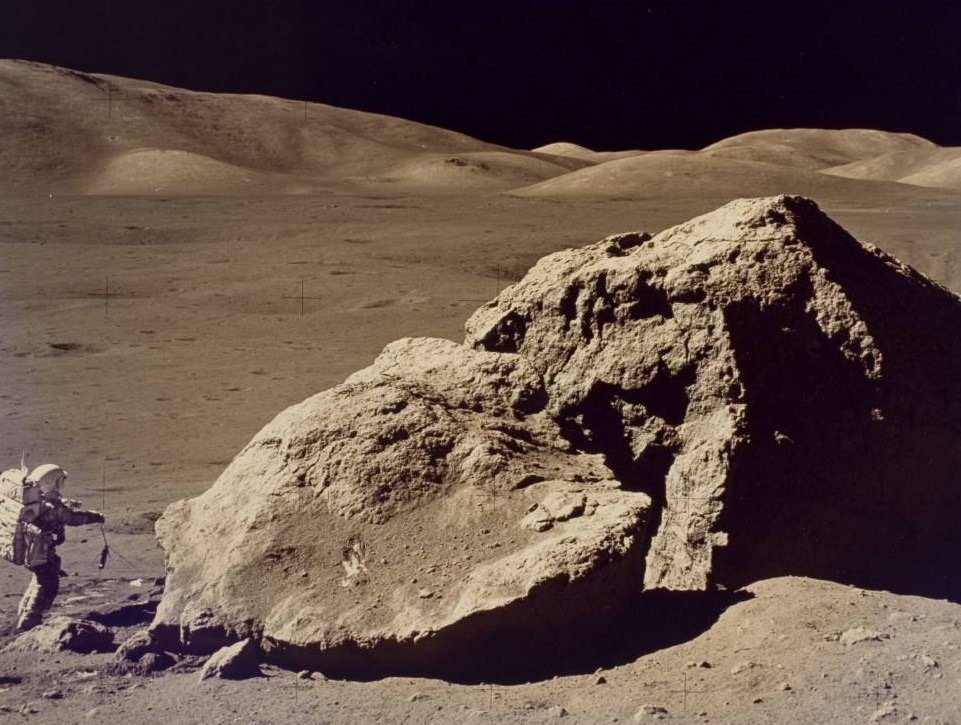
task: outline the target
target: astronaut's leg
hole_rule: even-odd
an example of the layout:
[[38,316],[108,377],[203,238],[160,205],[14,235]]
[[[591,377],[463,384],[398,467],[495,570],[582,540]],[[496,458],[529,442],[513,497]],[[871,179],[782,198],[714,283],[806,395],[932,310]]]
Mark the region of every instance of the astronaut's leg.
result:
[[18,610],[18,617],[17,628],[21,631],[26,631],[40,624],[43,612],[49,609],[58,593],[61,562],[59,555],[53,554],[47,564],[32,568],[33,576],[20,602]]

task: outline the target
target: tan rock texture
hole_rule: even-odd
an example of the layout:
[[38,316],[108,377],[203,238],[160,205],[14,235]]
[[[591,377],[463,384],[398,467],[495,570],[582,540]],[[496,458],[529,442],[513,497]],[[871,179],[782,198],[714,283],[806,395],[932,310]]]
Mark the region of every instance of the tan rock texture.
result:
[[958,298],[877,249],[857,242],[805,198],[779,197],[738,201],[657,235],[630,234],[545,257],[520,281],[470,317],[465,345],[434,339],[403,339],[389,345],[370,368],[276,416],[240,453],[206,494],[170,505],[156,527],[167,559],[167,586],[151,632],[166,647],[208,654],[228,642],[253,636],[266,660],[347,676],[424,671],[442,662],[461,663],[481,646],[532,641],[575,627],[581,631],[623,613],[645,588],[700,590],[735,588],[764,577],[797,574],[922,593],[946,592],[957,583],[961,405],[957,378],[961,309]]
[[[242,635],[258,637],[268,660],[311,665],[324,672],[360,675],[374,671],[417,668],[411,664],[478,643],[495,633],[565,626],[595,610],[617,609],[638,592],[647,544],[650,498],[642,492],[622,490],[599,454],[579,452],[542,408],[546,402],[538,374],[519,356],[475,350],[444,340],[406,339],[390,344],[371,367],[352,376],[344,383],[283,412],[242,451],[210,490],[198,498],[171,505],[157,527],[168,561],[167,588],[154,625],[155,636],[167,645],[203,653]],[[539,531],[524,525],[531,512],[542,511],[549,524]]]

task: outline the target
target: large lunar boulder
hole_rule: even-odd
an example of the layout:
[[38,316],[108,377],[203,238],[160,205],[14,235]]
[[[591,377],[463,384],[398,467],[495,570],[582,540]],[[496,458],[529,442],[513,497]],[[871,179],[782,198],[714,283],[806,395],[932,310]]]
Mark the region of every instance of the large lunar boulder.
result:
[[649,536],[647,524],[651,500],[644,492],[623,490],[599,454],[579,451],[543,410],[546,401],[539,374],[520,356],[478,351],[444,340],[403,339],[388,346],[374,364],[337,386],[285,411],[263,429],[203,496],[171,505],[157,525],[169,567],[165,593],[151,631],[165,647],[206,653],[231,640],[254,636],[268,660],[356,677],[391,671],[424,672],[436,656],[451,657],[504,632],[549,631],[619,608],[639,591]]
[[165,647],[205,653],[250,636],[266,660],[349,676],[427,672],[462,665],[485,646],[522,643],[590,627],[627,612],[643,589],[731,589],[763,577],[796,574],[929,594],[959,595],[961,488],[961,300],[882,252],[855,240],[804,198],[741,200],[653,237],[629,233],[544,258],[523,279],[470,317],[465,345],[426,338],[392,342],[370,368],[280,414],[255,437],[204,495],[171,505],[157,524],[169,577],[151,634]]

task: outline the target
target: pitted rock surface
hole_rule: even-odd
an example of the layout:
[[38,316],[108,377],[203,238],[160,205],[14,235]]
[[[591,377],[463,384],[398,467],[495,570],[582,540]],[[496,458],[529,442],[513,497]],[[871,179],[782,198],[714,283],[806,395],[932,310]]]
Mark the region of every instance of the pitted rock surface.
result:
[[346,676],[423,671],[425,661],[455,661],[479,641],[511,633],[589,625],[624,609],[645,588],[701,590],[738,587],[763,577],[797,574],[903,590],[957,583],[946,562],[957,561],[961,415],[961,301],[874,247],[856,241],[805,198],[737,200],[710,214],[656,235],[628,234],[544,258],[521,280],[469,318],[466,343],[410,338],[390,344],[370,368],[280,414],[252,440],[204,495],[171,505],[157,524],[168,565],[167,587],[151,632],[166,648],[205,653],[249,636],[259,642],[264,659]]

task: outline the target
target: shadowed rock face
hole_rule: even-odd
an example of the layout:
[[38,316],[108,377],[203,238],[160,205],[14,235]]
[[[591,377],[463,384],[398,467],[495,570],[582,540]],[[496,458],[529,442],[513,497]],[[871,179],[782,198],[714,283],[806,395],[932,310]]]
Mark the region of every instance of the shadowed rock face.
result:
[[955,296],[872,246],[860,244],[804,198],[739,200],[651,238],[625,235],[542,259],[525,278],[469,319],[467,343],[474,348],[515,352],[540,372],[548,399],[547,410],[580,450],[600,452],[626,489],[648,492],[654,501],[657,529],[647,556],[645,586],[677,589],[734,588],[766,576],[800,574],[888,588],[958,595],[956,518],[961,512],[961,383],[956,372],[961,358],[961,305]]
[[335,387],[283,412],[252,440],[205,495],[171,505],[157,525],[168,563],[167,587],[153,626],[153,635],[168,647],[209,653],[229,641],[253,636],[267,659],[348,676],[431,672],[442,658],[446,668],[508,640],[539,642],[575,625],[582,635],[636,609],[642,589],[704,590],[736,587],[770,575],[798,574],[908,591],[958,595],[956,517],[961,509],[961,390],[955,374],[961,354],[961,304],[957,298],[881,252],[854,240],[806,199],[780,197],[736,202],[658,235],[623,235],[543,258],[524,279],[470,317],[465,345],[430,339],[401,340],[388,346],[374,364]]

